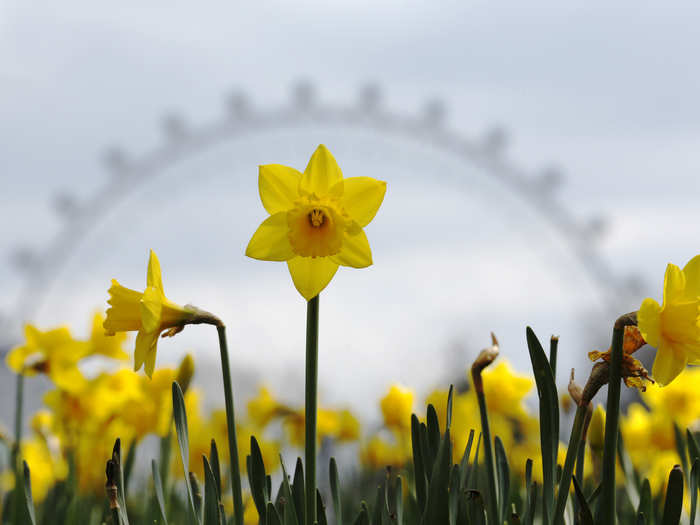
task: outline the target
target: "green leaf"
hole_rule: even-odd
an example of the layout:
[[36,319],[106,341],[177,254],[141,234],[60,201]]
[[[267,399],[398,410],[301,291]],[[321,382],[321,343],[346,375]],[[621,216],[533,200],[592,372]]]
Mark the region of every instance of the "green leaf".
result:
[[[173,382],[172,386],[173,408],[173,414],[178,442],[185,480],[189,480],[189,439],[186,413],[182,391],[177,382]],[[196,511],[193,497],[191,483],[185,482],[187,492],[189,513],[191,521],[199,523],[198,515]]]
[[292,492],[296,510],[298,521],[300,525],[305,523],[305,485],[303,467],[301,458],[297,458],[297,459],[292,487]]
[[363,501],[362,505],[361,510],[357,517],[353,523],[353,525],[370,525],[369,514],[368,510],[365,503]]
[[662,525],[678,525],[682,510],[683,495],[684,487],[682,470],[678,464],[670,472],[663,512]]
[[428,450],[431,458],[431,470],[432,468],[432,464],[437,455],[441,440],[441,435],[437,413],[433,405],[429,404],[427,408],[427,415],[426,419],[427,423]]
[[536,383],[539,401],[540,435],[543,470],[543,482],[544,514],[545,523],[548,523],[553,507],[559,437],[559,414],[557,390],[549,361],[539,341],[531,328],[527,326],[526,331],[527,343]]
[[295,506],[295,502],[291,487],[289,483],[289,478],[281,454],[280,456],[280,461],[283,473],[283,478],[280,491],[280,495],[283,497],[285,502],[282,511],[282,520],[284,525],[303,525],[298,523],[298,515]]
[[646,521],[649,525],[653,522],[653,501],[650,484],[649,480],[645,478],[642,483],[640,494],[640,498],[639,505],[637,509],[637,514],[639,515],[644,514]]
[[480,492],[476,490],[469,490],[466,495],[467,501],[469,521],[471,525],[484,525],[487,523],[485,506],[483,498]]
[[425,461],[423,457],[420,436],[421,433],[420,424],[416,415],[412,413],[411,420],[411,434],[414,472],[415,476],[415,486],[417,501],[421,513],[424,511],[426,502],[426,487],[427,481],[424,467]]
[[692,432],[688,429],[686,429],[686,439],[688,447],[688,454],[691,465],[695,458],[700,458],[700,447]]
[[319,490],[317,488],[316,493],[317,519],[317,525],[328,525],[327,521],[326,512],[326,508],[324,504]]
[[155,459],[151,463],[152,469],[152,473],[154,485],[154,490],[157,504],[161,519],[164,525],[168,525],[167,515],[165,508],[165,502],[163,494],[163,489],[159,470],[158,465]]
[[248,474],[250,488],[252,497],[258,511],[261,520],[265,521],[267,509],[270,502],[270,492],[261,451],[258,443],[255,437],[251,435],[250,442],[251,450]]
[[280,517],[273,503],[268,501],[265,508],[265,516],[264,521],[265,525],[282,525]]
[[689,491],[691,508],[690,515],[690,523],[694,525],[697,508],[697,501],[700,482],[700,458],[695,456],[691,469],[689,481]]
[[120,438],[117,438],[113,449],[112,458],[118,468],[117,485],[117,494],[119,506],[119,515],[123,525],[129,525],[125,496],[124,485],[124,476],[122,466],[121,443]]
[[132,440],[130,444],[128,449],[126,458],[123,469],[124,489],[124,494],[128,493],[128,484],[130,479],[134,464],[136,453],[136,440]]
[[28,514],[31,525],[36,525],[36,521],[34,504],[32,495],[30,475],[30,470],[28,465],[26,461],[23,461],[24,492],[24,497],[26,509]]
[[594,525],[592,512],[587,502],[576,476],[573,476],[572,479],[578,504],[579,510],[579,517],[581,525]]
[[467,488],[476,490],[478,488],[479,462],[480,448],[483,434],[479,433],[475,454],[474,460],[472,464],[469,476],[468,484]]
[[399,525],[403,525],[403,499],[402,478],[399,476],[397,476],[395,482],[394,494],[394,498],[395,506],[393,515],[395,516],[395,522]]
[[215,476],[209,462],[203,454],[203,459],[205,479],[204,515],[204,525],[220,525],[221,517],[219,512],[220,506],[220,497]]
[[221,498],[222,490],[221,477],[220,464],[218,450],[217,446],[214,439],[212,438],[210,448],[210,464],[216,483],[217,492]]
[[330,462],[329,469],[331,494],[332,498],[336,525],[343,525],[342,510],[340,485],[337,466],[335,458],[331,457]]
[[530,490],[528,496],[527,509],[523,516],[522,525],[533,525],[535,516],[538,496],[538,486],[536,482],[532,482]]
[[384,492],[381,485],[377,487],[373,509],[372,520],[371,519],[372,525],[382,525],[383,521],[382,518],[383,502]]
[[559,339],[555,336],[551,336],[550,341],[550,346],[549,361],[552,372],[553,377],[556,381],[557,356],[558,350],[558,343]]
[[475,433],[474,429],[471,429],[469,435],[466,447],[463,455],[460,462],[459,469],[460,472],[459,485],[460,490],[464,490],[467,488],[467,484],[468,476],[470,468],[469,462],[471,451],[472,446]]
[[528,516],[531,496],[532,492],[532,478],[533,460],[529,458],[526,460],[525,475],[525,487],[526,491],[524,505],[523,515],[523,519]]
[[422,518],[423,525],[448,525],[449,521],[448,508],[448,489],[451,459],[451,444],[449,435],[446,431],[444,438],[441,441],[438,450],[437,455],[431,476],[427,499],[426,508]]
[[631,459],[624,445],[622,434],[621,431],[618,435],[618,459],[625,476],[625,481],[624,485],[629,501],[633,508],[638,506],[640,498],[639,491],[639,479]]
[[203,509],[203,497],[200,485],[194,472],[189,472],[189,481],[191,485],[195,510],[196,512],[197,520],[201,523],[202,519]]
[[461,493],[460,486],[460,471],[458,465],[453,465],[451,471],[449,489],[449,525],[456,525],[457,523],[459,504],[459,498]]
[[496,435],[495,440],[495,452],[496,468],[498,483],[498,492],[499,504],[500,522],[502,523],[508,519],[510,508],[510,471],[504,447],[500,438]]
[[448,432],[451,428],[452,417],[453,407],[453,398],[454,386],[450,384],[448,395],[446,414],[446,429]]

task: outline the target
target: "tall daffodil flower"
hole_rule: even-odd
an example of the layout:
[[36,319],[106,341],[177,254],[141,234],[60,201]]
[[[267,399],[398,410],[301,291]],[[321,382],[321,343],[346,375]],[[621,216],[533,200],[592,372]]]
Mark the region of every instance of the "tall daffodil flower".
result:
[[700,255],[690,260],[682,270],[674,264],[668,264],[664,278],[663,301],[661,307],[654,299],[648,298],[643,301],[637,315],[639,329],[646,342],[658,349],[652,369],[653,378],[662,386],[667,385],[677,377],[688,364],[700,364]]
[[110,295],[108,302],[111,306],[107,311],[103,325],[106,335],[114,335],[118,332],[137,331],[134,371],[138,371],[143,365],[146,375],[152,377],[155,366],[157,342],[160,335],[171,336],[182,330],[186,324],[194,322],[200,311],[190,306],[180,306],[167,299],[164,294],[159,260],[151,249],[147,274],[147,286],[143,293],[124,287],[114,279],[108,291]]
[[259,227],[248,244],[246,255],[256,259],[272,261],[286,261],[295,287],[306,300],[310,300],[321,292],[331,280],[340,265],[356,268],[364,268],[373,264],[369,243],[363,229],[375,216],[385,196],[386,183],[369,177],[355,177],[344,179],[335,159],[324,145],[320,145],[313,154],[303,174],[291,167],[274,164],[259,167],[259,191],[263,206],[270,215]]

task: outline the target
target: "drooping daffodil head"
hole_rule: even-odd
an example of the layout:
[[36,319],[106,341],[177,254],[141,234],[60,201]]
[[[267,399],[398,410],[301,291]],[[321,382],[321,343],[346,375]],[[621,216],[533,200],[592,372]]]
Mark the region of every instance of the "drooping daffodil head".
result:
[[673,264],[668,264],[665,275],[662,306],[650,298],[644,299],[637,314],[639,330],[647,343],[657,349],[651,375],[662,386],[667,385],[682,372],[687,364],[700,364],[700,255],[690,260],[683,269]]
[[134,371],[138,371],[143,365],[146,374],[151,377],[155,368],[157,340],[164,331],[166,336],[174,335],[183,329],[186,324],[193,321],[198,312],[194,307],[178,305],[166,298],[163,289],[160,264],[156,255],[151,249],[148,267],[146,289],[140,292],[124,287],[113,279],[112,284],[108,291],[110,295],[108,302],[111,306],[107,310],[103,325],[106,335],[114,335],[119,332],[137,331]]
[[369,177],[353,177],[345,179],[333,156],[324,145],[320,145],[313,154],[303,174],[291,167],[274,164],[259,166],[259,191],[263,206],[270,215],[258,228],[247,246],[246,255],[259,260],[286,261],[295,287],[306,300],[310,300],[321,292],[332,279],[340,265],[356,268],[363,268],[372,265],[372,256],[368,240],[363,229],[375,216],[385,196],[386,183]]

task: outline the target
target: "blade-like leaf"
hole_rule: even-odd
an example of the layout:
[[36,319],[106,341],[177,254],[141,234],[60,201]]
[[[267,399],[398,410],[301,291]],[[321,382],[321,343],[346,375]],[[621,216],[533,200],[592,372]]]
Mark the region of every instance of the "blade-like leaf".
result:
[[683,494],[684,488],[682,471],[680,466],[676,465],[670,472],[663,512],[662,525],[678,525],[682,510]]
[[546,523],[550,522],[548,518],[553,510],[554,488],[556,477],[557,459],[559,436],[559,414],[557,390],[549,361],[539,341],[531,328],[527,326],[526,333],[527,342],[536,383],[539,401],[540,425],[540,435],[543,471],[543,495],[545,508],[543,514]]
[[411,420],[411,432],[415,486],[417,501],[421,514],[424,510],[426,501],[426,475],[424,467],[425,462],[422,453],[420,434],[420,424],[416,415],[412,413]]
[[572,479],[578,504],[579,512],[579,518],[581,525],[594,525],[592,512],[587,502],[576,476],[573,476]]
[[446,416],[446,430],[449,431],[451,427],[452,418],[453,404],[453,398],[454,386],[450,384],[447,403]]
[[34,504],[32,495],[30,475],[30,470],[28,465],[26,461],[23,461],[24,492],[24,496],[25,504],[27,512],[31,525],[36,525],[36,521]]
[[375,502],[373,507],[372,520],[371,519],[372,525],[382,525],[383,521],[382,518],[384,491],[381,485],[378,485],[375,497]]
[[292,487],[292,492],[294,500],[298,521],[300,525],[305,523],[305,484],[303,468],[301,458],[297,458],[297,459]]
[[117,484],[117,494],[119,506],[119,515],[123,525],[129,525],[128,515],[126,505],[124,486],[124,475],[122,465],[121,442],[120,438],[117,438],[114,444],[112,458],[116,463],[118,469]]
[[700,482],[700,458],[695,456],[691,469],[689,483],[689,490],[691,510],[690,511],[690,524],[694,524],[697,511],[697,501]]
[[251,450],[250,459],[250,467],[248,473],[249,483],[252,497],[258,511],[260,518],[265,521],[267,509],[270,502],[270,491],[267,484],[266,474],[261,451],[255,436],[251,436],[250,441]]
[[164,500],[162,483],[159,470],[158,465],[155,459],[151,463],[152,469],[152,473],[154,485],[154,490],[157,504],[159,512],[163,525],[168,525],[167,515],[165,508],[165,500]]
[[[172,386],[173,408],[173,414],[178,442],[185,480],[189,480],[189,439],[186,413],[182,391],[177,382],[173,382]],[[199,523],[198,515],[195,508],[194,499],[190,483],[186,482],[186,486],[189,512],[193,521]]]
[[451,451],[449,434],[445,433],[445,437],[441,440],[434,466],[428,491],[426,507],[422,520],[423,525],[448,525],[449,519],[448,512],[448,489],[451,459]]
[[205,479],[204,515],[204,525],[220,525],[221,517],[219,513],[219,501],[220,497],[215,476],[209,462],[203,454],[203,459]]
[[700,447],[692,432],[688,429],[686,429],[686,439],[688,447],[688,454],[691,465],[695,458],[700,458]]
[[457,523],[459,503],[459,499],[461,492],[459,487],[460,481],[460,473],[458,465],[453,465],[451,470],[449,490],[449,525],[456,525]]
[[221,476],[220,464],[218,450],[217,446],[214,439],[212,438],[210,448],[210,464],[216,483],[217,492],[221,498],[222,491]]
[[295,502],[291,487],[289,483],[289,478],[281,454],[280,456],[280,461],[283,473],[283,478],[279,494],[285,501],[282,511],[282,520],[284,525],[303,525],[298,523],[298,515],[295,506]]
[[280,517],[273,503],[268,502],[265,509],[265,516],[264,521],[265,525],[282,525]]
[[650,524],[652,520],[653,514],[653,502],[650,484],[649,480],[645,478],[642,484],[640,492],[640,498],[639,505],[637,509],[637,516],[642,514],[646,517],[646,522]]
[[368,510],[366,506],[363,501],[361,510],[357,517],[353,523],[353,525],[370,525],[369,514]]
[[317,522],[315,522],[319,525],[328,525],[326,513],[326,508],[324,504],[319,490],[317,488],[316,494],[317,516]]
[[533,525],[535,516],[538,496],[538,486],[536,482],[533,482],[529,493],[528,498],[527,510],[524,514],[522,521],[522,525]]
[[498,484],[498,490],[500,521],[502,523],[507,520],[510,514],[510,471],[504,447],[500,438],[496,435],[495,440],[495,455]]
[[334,457],[331,457],[329,466],[331,495],[332,497],[336,525],[343,525],[342,510],[340,487],[337,465]]
[[466,447],[459,466],[460,474],[460,479],[459,486],[460,490],[465,490],[467,487],[467,483],[470,466],[469,465],[469,461],[473,442],[475,433],[474,429],[471,429],[469,435]]

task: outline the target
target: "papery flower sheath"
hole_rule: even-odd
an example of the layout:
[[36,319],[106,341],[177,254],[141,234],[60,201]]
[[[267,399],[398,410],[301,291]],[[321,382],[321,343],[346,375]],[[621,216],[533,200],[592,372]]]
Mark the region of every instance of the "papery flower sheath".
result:
[[327,286],[340,265],[356,268],[363,268],[372,265],[372,254],[363,227],[371,222],[383,201],[387,183],[368,177],[354,177],[345,179],[333,156],[323,144],[315,150],[303,174],[291,167],[274,164],[259,167],[259,191],[263,206],[270,215],[259,227],[248,244],[246,255],[256,259],[272,261],[286,261],[295,286],[305,300],[310,300]]
[[682,270],[674,264],[668,264],[665,275],[663,293],[663,301],[661,307],[654,299],[648,298],[642,302],[637,315],[639,329],[646,342],[657,349],[655,360],[652,369],[652,376],[662,386],[667,385],[682,372],[688,364],[700,365],[700,255],[690,260]]
[[111,306],[107,311],[103,326],[107,335],[113,335],[118,332],[131,331],[138,331],[135,348],[134,361],[134,370],[138,371],[145,363],[144,370],[150,378],[154,372],[158,337],[165,331],[164,336],[172,336],[182,330],[197,315],[197,310],[193,307],[177,305],[165,297],[163,289],[160,264],[155,253],[151,249],[147,274],[147,286],[143,293],[124,287],[114,279],[108,291],[110,295],[108,302]]

